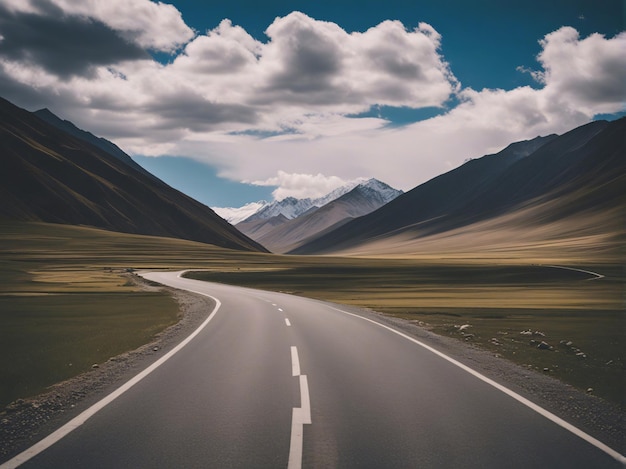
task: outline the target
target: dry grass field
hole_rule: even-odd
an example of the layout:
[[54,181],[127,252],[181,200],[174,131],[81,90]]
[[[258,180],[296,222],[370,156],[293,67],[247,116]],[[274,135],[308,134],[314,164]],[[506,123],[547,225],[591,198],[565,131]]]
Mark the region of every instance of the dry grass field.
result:
[[[498,250],[438,252],[432,242],[427,253],[418,253],[409,258],[385,258],[280,256],[232,251],[189,241],[114,233],[89,228],[35,223],[0,223],[0,405],[36,393],[55,382],[123,351],[145,343],[153,335],[176,320],[177,308],[172,299],[158,292],[142,292],[122,274],[127,269],[198,269],[194,277],[291,293],[343,303],[362,306],[415,321],[435,331],[493,351],[500,356],[547,373],[623,405],[625,349],[624,272],[619,256],[606,244],[567,245],[537,248],[530,245],[498,246]],[[590,275],[549,265],[579,268],[600,273],[606,277],[592,281]],[[552,349],[537,348],[542,341]]]
[[92,365],[149,342],[155,334],[177,321],[179,305],[166,293],[142,291],[125,276],[128,268],[165,269],[191,266],[206,267],[209,259],[212,265],[226,267],[237,261],[237,253],[199,243],[163,238],[115,233],[89,228],[39,223],[0,222],[0,409],[17,398],[29,397],[42,391],[45,387],[90,369]]

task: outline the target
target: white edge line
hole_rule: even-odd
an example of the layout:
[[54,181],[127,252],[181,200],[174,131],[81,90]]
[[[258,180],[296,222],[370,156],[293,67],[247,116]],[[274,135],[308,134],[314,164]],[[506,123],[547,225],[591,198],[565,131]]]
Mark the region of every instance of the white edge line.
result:
[[609,455],[622,464],[626,464],[626,457],[595,438],[550,412],[522,396],[465,365],[416,339],[396,330],[392,328],[365,317],[330,306],[327,307],[337,311],[372,323],[390,331],[426,349],[467,372],[509,396],[565,429]]
[[590,271],[581,269],[563,266],[553,265],[547,265],[544,267],[567,270],[585,273],[594,276],[593,278],[587,279],[588,280],[597,280],[605,277],[605,275]]
[[285,318],[286,327],[287,325],[288,327],[292,325],[291,324],[288,318]]
[[297,347],[291,345],[292,370],[292,376],[299,376],[300,374],[300,367],[298,354]]
[[150,366],[89,408],[84,411],[54,432],[45,438],[8,461],[0,465],[0,469],[13,469],[26,462],[56,443],[77,428],[84,424],[87,420],[158,368],[186,345],[205,328],[215,315],[222,304],[218,299],[212,296],[198,291],[188,290],[188,291],[209,297],[216,302],[214,309],[206,320],[190,335],[173,349]]

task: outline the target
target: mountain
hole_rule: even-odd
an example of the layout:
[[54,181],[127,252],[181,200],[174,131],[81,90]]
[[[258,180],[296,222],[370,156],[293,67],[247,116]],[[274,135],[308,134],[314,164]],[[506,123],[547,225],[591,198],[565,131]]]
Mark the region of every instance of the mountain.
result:
[[260,210],[269,203],[265,201],[258,201],[249,203],[237,208],[231,207],[211,207],[213,211],[233,225],[241,222]]
[[[614,122],[596,121],[559,136],[553,135],[511,145],[499,153],[472,160],[409,191],[373,213],[354,220],[295,249],[293,253],[304,254],[320,253],[401,254],[420,252],[434,246],[434,240],[459,249],[467,248],[467,243],[477,242],[495,250],[495,243],[532,235],[534,241],[569,239],[585,234],[623,231],[626,181],[626,117]],[[471,240],[466,236],[468,232],[474,234]]]
[[268,219],[258,219],[250,221],[245,221],[235,225],[241,232],[253,239],[257,239],[266,238],[269,233],[270,233],[280,226],[281,226],[290,221],[285,215],[280,214]]
[[83,139],[70,134],[46,122],[34,114],[19,108],[0,97],[0,196],[3,202],[0,208],[0,219],[8,219],[91,226],[121,232],[171,237],[197,241],[233,249],[253,251],[266,251],[263,247],[238,231],[207,207],[176,190],[136,167],[125,158],[118,157]]
[[243,222],[249,222],[261,220],[267,220],[281,215],[289,219],[297,218],[308,211],[322,206],[350,191],[362,181],[357,180],[348,183],[319,198],[311,199],[312,198],[298,199],[292,197],[288,197],[279,201],[268,202],[262,201],[250,203],[238,208],[228,207],[212,207],[213,210],[233,225]]
[[257,220],[266,220],[281,215],[288,219],[293,219],[304,213],[315,206],[311,198],[301,199],[297,199],[293,197],[288,197],[279,201],[274,201],[264,206],[256,212],[244,220],[244,222],[249,222]]
[[335,227],[348,221],[374,211],[400,195],[403,192],[392,188],[386,184],[374,179],[357,184],[353,189],[319,208],[314,207],[296,218],[290,220],[282,215],[265,220],[261,219],[243,222],[236,225],[238,229],[257,241],[273,252],[280,253],[288,252],[312,240],[330,228]]
[[95,146],[117,158],[123,162],[148,176],[157,179],[156,177],[147,171],[116,145],[108,140],[98,137],[91,133],[77,127],[71,122],[60,118],[54,114],[49,109],[45,108],[34,112],[33,114],[57,128],[71,135]]

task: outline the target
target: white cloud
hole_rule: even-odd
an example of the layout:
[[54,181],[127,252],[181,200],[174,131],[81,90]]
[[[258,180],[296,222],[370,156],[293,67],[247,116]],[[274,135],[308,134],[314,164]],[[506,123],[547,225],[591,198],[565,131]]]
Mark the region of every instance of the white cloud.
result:
[[178,68],[196,74],[236,74],[256,65],[258,57],[262,51],[263,45],[250,36],[244,29],[238,26],[233,26],[231,20],[225,19],[215,29],[208,31],[206,35],[201,35],[187,45],[182,54],[177,57],[173,68]]
[[143,47],[170,52],[189,41],[194,35],[194,31],[184,23],[181,13],[172,5],[160,2],[156,3],[148,0],[50,0],[44,1],[22,0],[7,0],[6,6],[14,12],[39,13],[43,15],[69,15],[95,19],[122,33],[127,40],[136,42]]
[[[258,41],[242,28],[225,19],[215,29],[196,35],[184,22],[173,6],[144,0],[32,1],[6,0],[0,8],[0,22],[7,26],[0,44],[0,85],[17,104],[51,108],[54,112],[99,135],[113,139],[127,151],[149,155],[169,154],[193,157],[217,167],[223,177],[279,186],[274,197],[315,197],[357,177],[376,177],[404,191],[463,162],[466,158],[496,151],[512,141],[565,131],[591,120],[595,114],[623,111],[626,98],[626,32],[609,39],[597,34],[582,39],[574,29],[563,27],[540,40],[539,71],[521,67],[539,81],[539,88],[519,87],[511,90],[462,88],[444,58],[439,33],[427,23],[409,30],[399,21],[385,21],[365,31],[348,33],[335,23],[319,21],[297,12],[278,18],[267,28],[267,42]],[[49,31],[65,31],[61,39],[79,48],[79,53],[67,57],[67,63],[50,60],[50,44],[37,44],[37,49],[16,43],[21,22],[31,21],[34,15],[46,15]],[[389,128],[383,119],[350,117],[375,105],[446,108],[452,95],[459,100],[446,114],[400,128]],[[100,24],[99,34],[126,46],[119,49],[100,43],[94,35],[81,50],[76,41],[88,23]],[[172,63],[162,66],[145,55],[145,47],[174,52]],[[57,9],[61,14],[44,13],[42,5]]]
[[272,194],[275,200],[282,200],[287,197],[294,197],[299,199],[310,198],[319,198],[346,184],[346,181],[336,176],[326,176],[320,173],[315,174],[287,173],[279,170],[276,176],[261,180],[251,181],[250,184],[261,186],[279,186]]
[[259,95],[255,102],[289,105],[348,112],[357,112],[368,109],[373,104],[416,107],[427,106],[441,106],[456,89],[457,82],[439,53],[440,37],[432,27],[423,23],[415,30],[408,30],[398,21],[386,21],[364,32],[348,33],[334,23],[315,20],[299,12],[295,12],[278,19],[265,31],[270,39],[259,60],[260,84],[255,88]]
[[561,105],[565,103],[580,108],[585,114],[610,113],[623,110],[626,103],[626,33],[622,33],[611,39],[607,39],[598,33],[581,40],[577,31],[570,27],[564,27],[549,34],[540,42],[543,49],[538,58],[545,71],[542,76],[542,81],[546,86],[546,92],[552,101]]
[[[625,80],[615,80],[615,75],[622,78],[621,71],[626,65],[626,57],[615,54],[616,49],[626,50],[626,33],[607,40],[596,34],[581,40],[571,38],[562,45],[564,55],[556,54],[559,43],[554,40],[572,33],[568,28],[563,28],[543,39],[544,52],[538,58],[545,67],[543,88],[519,87],[511,90],[485,89],[478,91],[468,88],[459,92],[460,103],[446,114],[401,128],[372,128],[365,131],[355,128],[306,142],[298,135],[284,136],[280,142],[250,139],[233,144],[221,144],[210,149],[211,154],[220,153],[224,173],[232,178],[248,179],[258,175],[269,178],[275,167],[290,173],[305,172],[313,174],[321,168],[344,179],[374,176],[398,188],[408,190],[423,182],[463,163],[465,159],[495,152],[512,142],[552,133],[562,133],[590,121],[596,113],[623,111],[626,100],[626,90],[622,90]],[[594,81],[584,86],[583,72],[575,70],[587,63]],[[568,61],[575,65],[570,68],[576,73],[568,74],[559,67],[566,67]],[[265,162],[274,161],[274,166],[268,167]]]
[[[320,116],[339,117],[368,110],[372,105],[420,106],[442,106],[457,88],[457,82],[439,53],[440,37],[431,26],[424,24],[410,31],[398,22],[386,21],[362,33],[348,33],[336,24],[316,20],[296,11],[276,20],[267,28],[268,42],[256,41],[242,28],[225,19],[214,29],[192,38],[192,31],[180,22],[180,15],[171,5],[155,4],[146,0],[72,2],[68,0],[51,0],[62,15],[49,20],[51,30],[68,30],[63,25],[86,27],[85,18],[92,18],[107,26],[100,34],[113,39],[131,40],[143,47],[171,50],[186,42],[185,47],[170,64],[164,66],[140,56],[141,50],[130,48],[118,56],[103,44],[98,47],[96,37],[83,52],[78,39],[67,33],[67,44],[77,44],[81,53],[77,62],[71,54],[46,61],[52,51],[41,46],[40,61],[32,61],[32,51],[23,45],[11,54],[0,52],[0,61],[8,78],[20,82],[19,74],[11,73],[12,68],[47,77],[46,82],[29,83],[45,101],[53,101],[68,117],[83,121],[85,114],[92,116],[112,111],[113,103],[125,102],[118,131],[108,135],[114,137],[128,133],[128,114],[136,116],[135,134],[149,145],[161,139],[162,128],[177,129],[184,134],[191,132],[229,132],[253,129],[276,131],[287,129],[308,135],[314,121],[321,122]],[[32,20],[32,15],[15,15],[6,21],[18,28],[21,22]],[[330,131],[314,130],[309,137],[325,135]],[[362,120],[356,126],[373,125]],[[25,8],[36,4],[25,2]]]

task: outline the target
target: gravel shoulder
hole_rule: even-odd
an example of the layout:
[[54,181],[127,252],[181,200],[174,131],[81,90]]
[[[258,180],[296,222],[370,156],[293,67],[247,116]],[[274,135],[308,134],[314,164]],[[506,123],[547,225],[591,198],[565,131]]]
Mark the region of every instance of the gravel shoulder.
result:
[[553,377],[519,365],[502,358],[498,355],[461,340],[435,334],[415,321],[392,317],[373,311],[341,305],[336,305],[341,309],[373,319],[403,332],[432,347],[524,397],[594,437],[622,454],[626,454],[626,415],[619,406],[594,395],[580,390]]
[[[160,289],[168,292],[176,299],[180,306],[179,322],[156,336],[153,341],[133,351],[114,357],[88,372],[53,386],[45,393],[33,398],[16,401],[0,412],[0,463],[9,459],[32,445],[107,395],[154,362],[182,341],[206,319],[214,307],[214,302],[208,297],[160,286],[156,286],[138,277],[131,277],[146,289]],[[401,330],[529,399],[622,453],[626,452],[625,415],[617,406],[565,384],[549,376],[524,368],[464,342],[435,334],[413,322],[387,316],[373,311],[341,305],[336,306],[342,309],[367,317]]]

